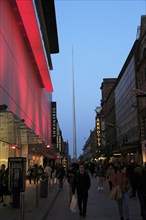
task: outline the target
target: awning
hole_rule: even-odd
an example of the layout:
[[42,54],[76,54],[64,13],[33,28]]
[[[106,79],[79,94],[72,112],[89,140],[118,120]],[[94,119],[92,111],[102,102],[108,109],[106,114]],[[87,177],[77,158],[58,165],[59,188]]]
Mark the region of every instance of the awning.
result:
[[29,144],[41,144],[43,143],[41,139],[35,134],[33,130],[32,130],[25,124],[23,119],[18,118],[13,112],[7,111],[0,111],[0,141],[10,144],[16,145]]
[[29,154],[42,156],[45,157],[52,159],[56,159],[57,155],[56,151],[52,149],[48,149],[46,146],[40,145],[30,144],[29,147]]

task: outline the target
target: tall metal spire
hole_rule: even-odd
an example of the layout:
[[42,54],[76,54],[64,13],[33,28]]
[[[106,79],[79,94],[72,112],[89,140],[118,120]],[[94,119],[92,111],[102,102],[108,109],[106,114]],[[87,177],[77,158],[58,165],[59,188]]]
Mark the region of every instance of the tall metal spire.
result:
[[73,46],[72,49],[72,86],[73,92],[72,90],[73,96],[73,158],[75,162],[77,159],[76,144],[76,121],[75,106],[75,93],[74,78],[74,59],[73,54],[74,56],[73,51]]

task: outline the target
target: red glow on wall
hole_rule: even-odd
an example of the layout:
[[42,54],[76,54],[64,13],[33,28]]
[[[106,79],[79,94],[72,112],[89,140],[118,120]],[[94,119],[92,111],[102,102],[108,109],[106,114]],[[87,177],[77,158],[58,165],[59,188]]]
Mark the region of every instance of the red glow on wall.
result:
[[52,92],[53,90],[53,89],[50,77],[49,69],[45,56],[42,44],[42,39],[41,41],[40,33],[37,21],[33,4],[32,0],[16,0],[17,5],[23,22],[24,27],[26,31],[28,39],[29,39],[30,45],[32,49],[37,65],[45,88],[47,92]]
[[[25,119],[25,123],[34,133],[39,135],[39,136],[46,144],[51,142],[51,106],[50,108],[52,96],[47,94],[46,89],[42,89],[42,82],[40,83],[36,74],[32,57],[32,55],[29,51],[28,48],[25,43],[26,43],[21,31],[21,26],[22,24],[18,22],[20,18],[16,19],[17,12],[16,7],[12,8],[10,1],[0,1],[0,21],[1,19],[0,26],[1,31],[0,36],[0,85],[0,103],[8,105],[8,110],[14,113],[17,117],[21,119]],[[46,72],[47,80],[49,76],[49,72]],[[48,84],[49,86],[51,81],[50,80]],[[42,72],[47,70],[45,68]],[[26,3],[30,1],[28,0]]]

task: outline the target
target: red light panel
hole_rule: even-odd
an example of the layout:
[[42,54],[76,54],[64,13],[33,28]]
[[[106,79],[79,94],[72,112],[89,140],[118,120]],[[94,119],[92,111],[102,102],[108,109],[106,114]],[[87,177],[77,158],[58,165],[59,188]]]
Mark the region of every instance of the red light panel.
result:
[[53,92],[52,82],[51,81],[50,76],[49,69],[44,52],[43,46],[37,21],[33,4],[32,0],[16,0],[16,1],[23,23],[25,29],[34,55],[40,74],[46,90],[48,92]]

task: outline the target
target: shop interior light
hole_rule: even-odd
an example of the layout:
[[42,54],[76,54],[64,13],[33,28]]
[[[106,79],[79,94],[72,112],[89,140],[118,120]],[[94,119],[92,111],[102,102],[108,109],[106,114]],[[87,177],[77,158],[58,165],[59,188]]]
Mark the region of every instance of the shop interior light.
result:
[[17,145],[14,144],[10,146],[10,149],[14,150],[19,149],[21,148]]
[[16,145],[12,145],[10,148],[14,150],[18,149],[17,148]]

